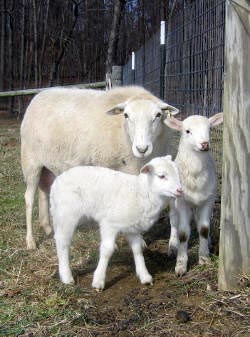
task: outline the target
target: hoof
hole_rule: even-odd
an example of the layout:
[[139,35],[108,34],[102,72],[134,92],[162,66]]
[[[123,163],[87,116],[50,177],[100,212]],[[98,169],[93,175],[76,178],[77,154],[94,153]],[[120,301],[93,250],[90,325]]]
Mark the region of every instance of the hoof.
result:
[[28,240],[27,238],[26,242],[27,246],[27,250],[34,250],[38,247],[36,247],[36,244],[34,240],[35,239]]
[[199,264],[202,265],[206,265],[211,263],[211,261],[210,257],[206,256],[200,256],[199,259]]
[[49,236],[52,232],[52,227],[49,225],[45,225],[47,226],[42,226],[47,236]]
[[175,268],[175,272],[176,276],[180,277],[186,274],[187,271],[187,267],[185,265],[181,264],[177,264]]
[[140,277],[141,284],[146,284],[153,285],[153,279],[151,275],[149,274],[147,275],[146,275],[142,277]]
[[105,281],[103,280],[93,280],[92,285],[93,288],[98,292],[99,292],[103,290],[105,286]]

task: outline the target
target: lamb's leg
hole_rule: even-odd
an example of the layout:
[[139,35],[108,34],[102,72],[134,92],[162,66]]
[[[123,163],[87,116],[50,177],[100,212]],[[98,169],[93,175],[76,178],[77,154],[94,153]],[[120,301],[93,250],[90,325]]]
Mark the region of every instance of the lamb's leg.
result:
[[39,221],[41,228],[42,226],[44,230],[47,235],[51,234],[52,230],[51,225],[50,227],[49,210],[49,196],[46,192],[39,188]]
[[136,273],[142,284],[153,284],[153,280],[146,267],[145,262],[142,251],[145,244],[144,240],[142,239],[141,235],[135,235],[129,234],[131,235],[127,235],[127,239],[130,245],[133,252],[134,259],[135,263]]
[[117,234],[118,234],[117,231],[111,229],[109,225],[105,226],[105,224],[100,224],[101,243],[100,246],[100,256],[98,264],[96,270],[95,269],[92,285],[92,287],[98,290],[100,290],[104,289],[105,284],[106,272],[108,264],[109,261],[114,251],[115,247],[115,242]]
[[199,235],[199,264],[206,264],[210,262],[209,251],[209,240],[210,224],[210,220],[212,208],[212,204],[207,204],[197,209],[196,218]]
[[61,220],[58,221],[56,215],[53,219],[53,224],[55,232],[55,237],[57,253],[59,265],[59,273],[61,281],[66,284],[74,283],[74,281],[70,267],[69,262],[69,256],[70,246],[72,238],[77,222],[73,219],[69,219],[61,217]]
[[178,212],[175,206],[175,200],[170,202],[170,213],[169,213],[171,228],[171,232],[169,241],[168,256],[170,258],[176,257],[177,256],[179,241],[178,233],[179,217]]
[[187,272],[188,252],[188,242],[190,235],[191,230],[190,227],[190,222],[192,214],[192,212],[190,208],[183,202],[179,208],[178,207],[180,220],[179,229],[179,243],[175,272],[177,276],[181,276],[185,274]]

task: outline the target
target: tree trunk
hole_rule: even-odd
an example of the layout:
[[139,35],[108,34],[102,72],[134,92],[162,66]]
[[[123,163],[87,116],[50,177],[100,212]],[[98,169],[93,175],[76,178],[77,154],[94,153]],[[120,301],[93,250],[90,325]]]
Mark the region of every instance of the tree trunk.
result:
[[79,14],[78,9],[79,5],[76,1],[72,0],[73,4],[74,2],[73,13],[74,16],[73,23],[67,37],[63,39],[66,41],[61,43],[61,45],[62,45],[59,51],[58,55],[56,59],[52,65],[52,68],[50,74],[49,82],[49,86],[51,86],[54,84],[54,80],[58,77],[59,67],[61,62],[63,58],[69,42],[73,35],[74,29],[76,25],[78,18]]
[[[21,10],[20,29],[21,35],[20,58],[20,73],[19,78],[20,84],[20,88],[23,89],[24,83],[24,55],[25,31],[25,0],[22,0],[21,3]],[[18,112],[18,116],[22,116],[23,114],[23,97],[18,97],[18,106],[19,104]]]
[[45,15],[43,24],[44,28],[43,32],[42,47],[40,55],[39,68],[39,86],[43,85],[42,84],[42,65],[44,61],[45,49],[46,44],[47,30],[48,16],[49,10],[50,0],[47,0],[46,3]]
[[33,20],[33,24],[34,42],[34,73],[35,87],[38,87],[38,43],[37,26],[37,15],[36,4],[36,0],[33,0],[32,4]]
[[[13,90],[14,86],[13,79],[13,19],[12,15],[14,8],[14,3],[12,2],[9,4],[11,5],[11,9],[9,9],[8,19],[7,21],[8,41],[8,70],[9,86],[8,84],[9,90]],[[8,110],[10,116],[13,116],[14,99],[12,96],[10,99],[9,97]]]
[[4,88],[4,81],[5,57],[5,15],[6,15],[5,11],[6,3],[5,5],[5,0],[2,0],[0,9],[1,11],[1,44],[0,49],[1,47],[0,58],[0,90],[3,90]]
[[126,0],[117,0],[115,1],[113,18],[112,25],[109,40],[107,55],[106,62],[106,72],[107,74],[111,74],[112,68],[116,53],[116,49],[118,41],[119,35],[119,28],[121,20],[121,16],[126,2]]
[[249,1],[245,0],[237,0],[237,2],[226,1],[226,26],[225,49],[225,58],[226,74],[224,88],[224,124],[223,147],[223,175],[222,198],[219,266],[218,284],[220,290],[231,290],[239,287],[244,275],[250,275],[250,183],[249,179],[250,157],[250,139],[249,135],[250,125],[250,69],[249,65],[250,53],[250,16],[249,18],[250,6]]

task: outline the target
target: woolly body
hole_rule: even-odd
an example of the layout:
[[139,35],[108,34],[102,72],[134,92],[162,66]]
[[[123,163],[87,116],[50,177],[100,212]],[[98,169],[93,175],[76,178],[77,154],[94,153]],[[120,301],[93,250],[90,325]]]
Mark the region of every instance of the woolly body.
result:
[[106,269],[109,259],[113,252],[116,236],[120,233],[125,234],[133,250],[137,273],[142,283],[152,283],[152,278],[146,268],[142,253],[142,248],[144,244],[141,234],[146,231],[154,224],[167,201],[178,195],[181,189],[177,167],[168,155],[167,157],[156,158],[142,168],[142,173],[137,176],[99,167],[75,167],[65,172],[56,178],[52,186],[50,195],[52,216],[59,261],[59,272],[61,279],[64,283],[74,282],[69,266],[69,249],[72,236],[77,225],[82,218],[91,218],[97,221],[100,227],[101,237],[100,260],[94,275],[93,288],[103,289],[105,282]]
[[[27,248],[33,250],[36,246],[32,231],[32,211],[35,193],[40,181],[39,196],[39,212],[40,224],[45,230],[48,235],[51,231],[48,209],[48,198],[49,188],[53,177],[72,167],[83,165],[103,166],[129,173],[138,173],[140,168],[145,162],[145,158],[149,159],[156,156],[163,155],[167,139],[167,130],[162,121],[166,117],[164,110],[170,110],[177,114],[178,110],[163,102],[146,90],[140,87],[124,87],[113,89],[107,92],[98,90],[54,88],[46,90],[38,94],[31,102],[26,111],[21,127],[21,160],[24,177],[27,185],[25,196],[26,206],[27,240]],[[115,114],[107,112],[118,109],[124,111],[130,117],[126,119],[119,113]]]
[[217,185],[217,178],[213,159],[208,151],[210,146],[210,128],[219,125],[223,120],[223,114],[219,113],[209,118],[201,116],[191,116],[187,118],[182,122],[174,118],[165,122],[168,126],[181,132],[181,136],[177,155],[175,161],[178,167],[183,191],[183,196],[174,202],[171,202],[170,212],[171,234],[169,245],[169,256],[177,254],[177,259],[175,271],[178,276],[185,274],[187,270],[188,257],[187,252],[188,242],[190,235],[190,223],[193,216],[195,220],[198,228],[200,244],[199,245],[199,264],[209,263],[209,242],[210,218],[216,195]]

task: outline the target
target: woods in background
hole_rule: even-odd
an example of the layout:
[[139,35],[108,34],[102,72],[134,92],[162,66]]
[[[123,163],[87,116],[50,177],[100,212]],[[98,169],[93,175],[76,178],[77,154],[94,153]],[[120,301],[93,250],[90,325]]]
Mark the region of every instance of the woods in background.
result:
[[0,91],[15,89],[19,89],[103,80],[105,79],[105,73],[114,64],[124,64],[132,50],[138,49],[159,27],[160,20],[166,17],[168,10],[168,0],[54,0],[1,0],[0,5]]

